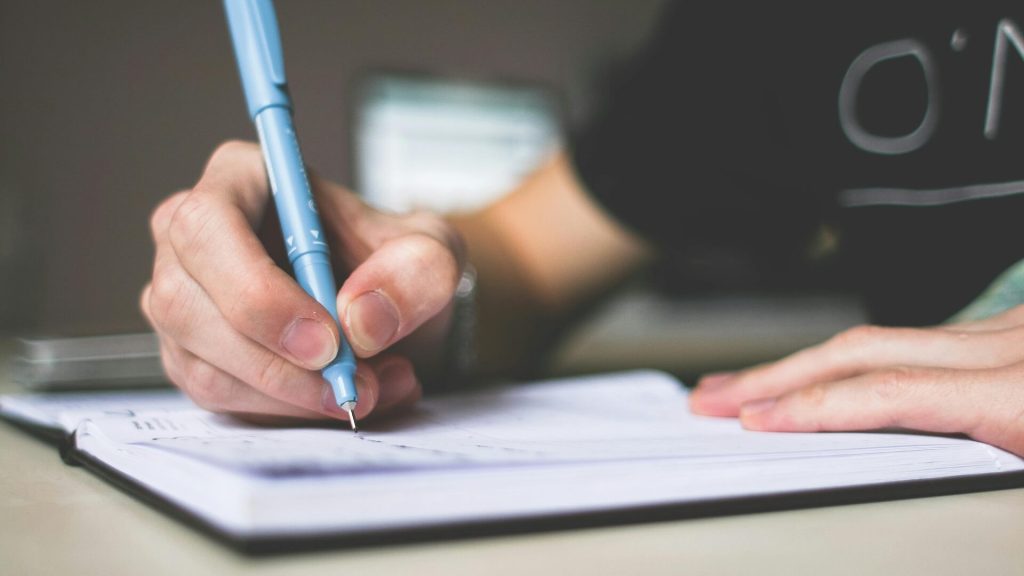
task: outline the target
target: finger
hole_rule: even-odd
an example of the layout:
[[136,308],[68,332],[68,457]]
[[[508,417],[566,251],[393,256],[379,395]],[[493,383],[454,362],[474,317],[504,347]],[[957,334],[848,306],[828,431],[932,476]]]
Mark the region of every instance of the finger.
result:
[[[156,266],[160,268],[150,289],[146,291],[148,303],[144,305],[159,332],[204,361],[272,398],[331,417],[345,417],[332,402],[324,403],[330,397],[329,386],[319,373],[299,367],[237,331],[223,318],[213,302],[195,281],[158,250]],[[357,415],[361,417],[370,413],[376,404],[379,387],[370,365],[361,365],[357,373],[357,387],[361,395]],[[206,391],[211,395],[220,394],[211,389]]]
[[158,337],[162,367],[165,375],[169,381],[180,389],[184,381],[174,349],[171,345],[170,341],[158,333]]
[[403,357],[395,355],[385,355],[373,359],[369,361],[379,381],[379,396],[373,416],[399,411],[417,402],[422,396],[422,387],[415,373],[411,362]]
[[[161,358],[165,373],[171,381],[180,387],[202,406],[213,411],[226,412],[237,412],[242,409],[247,411],[292,418],[325,418],[322,414],[315,413],[269,397],[244,384],[236,378],[200,359],[164,336],[159,335]],[[174,213],[188,193],[180,192],[162,202],[152,214],[150,226],[154,241],[158,245],[158,253],[155,262],[156,276],[160,276],[161,269],[168,265],[167,260],[174,260],[172,252],[159,247],[167,242],[167,233]],[[156,329],[157,323],[153,316],[150,304],[153,284],[147,283],[140,296],[140,308],[148,322]],[[190,388],[198,391],[189,392]]]
[[440,312],[450,301],[466,258],[466,250],[462,239],[452,227],[436,215],[426,212],[397,215],[379,212],[370,208],[351,192],[311,176],[322,211],[330,216],[325,219],[335,252],[349,269],[354,270],[339,291],[338,308],[347,337],[358,355],[368,357],[406,337]]
[[375,354],[408,335],[445,308],[452,298],[460,276],[461,265],[451,247],[433,236],[425,233],[412,233],[386,241],[369,258],[353,271],[340,290],[337,303],[344,331],[358,357],[367,357]]
[[[235,414],[257,414],[296,419],[327,419],[324,414],[306,409],[272,398],[247,385],[236,378],[208,363],[174,343],[167,342],[162,345],[163,353],[168,359],[168,376],[174,375],[172,381],[188,395],[198,406],[213,412]],[[336,418],[343,419],[348,415],[339,409]]]
[[430,212],[422,211],[399,215],[377,211],[366,205],[360,197],[348,190],[318,178],[310,171],[310,179],[318,204],[325,215],[324,222],[330,238],[334,254],[340,257],[347,270],[354,269],[369,257],[372,252],[388,241],[416,231],[434,238],[452,252],[461,267],[466,257],[466,248],[460,235],[445,220]]
[[700,384],[690,397],[691,408],[697,413],[719,416],[736,416],[741,404],[754,399],[778,396],[786,392],[818,383],[835,381],[892,366],[929,366],[960,369],[976,369],[1003,366],[1015,361],[1016,352],[1003,334],[983,332],[954,333],[942,330],[861,326],[839,334],[823,344],[802,350],[776,362],[756,367],[727,378]]
[[316,176],[312,169],[307,169],[314,196],[320,213],[324,215],[322,223],[326,229],[331,248],[332,257],[342,264],[343,270],[352,270],[367,258],[375,248],[389,239],[402,233],[392,222],[395,218],[376,211],[367,206],[360,197],[348,190]]
[[[160,258],[162,253],[166,253],[166,249],[162,251],[161,246],[167,243],[168,230],[173,216],[181,202],[188,195],[188,191],[181,191],[166,198],[155,208],[150,218],[150,229],[155,248],[153,275],[158,277],[161,262]],[[139,307],[150,326],[157,329],[150,306],[150,301],[152,290],[152,282],[147,282],[140,294]]]
[[234,144],[222,147],[212,158],[206,172],[194,190],[180,202],[168,226],[168,237],[174,253],[181,266],[209,297],[226,320],[239,332],[298,365],[312,369],[322,368],[337,354],[338,342],[337,325],[325,309],[311,297],[284,271],[275,264],[253,231],[267,198],[267,186],[258,149],[252,145]]
[[150,218],[150,230],[154,244],[158,245],[167,240],[167,233],[174,214],[177,210],[180,204],[189,193],[189,191],[180,191],[164,199],[153,211]]
[[229,141],[220,145],[212,154],[199,181],[194,188],[229,202],[238,208],[252,227],[259,224],[266,210],[270,193],[267,175],[260,147],[255,142]]
[[[349,415],[339,407],[330,387],[323,387],[321,394],[322,411],[316,412],[283,402],[262,393],[227,373],[207,363],[181,348],[183,354],[188,355],[194,363],[185,363],[183,379],[185,390],[202,407],[212,411],[248,416],[267,416],[303,419],[323,419],[328,418],[347,420]],[[422,388],[409,361],[400,357],[392,356],[362,367],[357,375],[359,395],[356,416],[359,420],[370,419],[401,411],[418,402],[422,395]]]
[[1021,391],[1021,370],[965,370],[898,368],[864,375],[841,381],[814,385],[784,394],[778,398],[763,399],[745,404],[740,414],[742,425],[751,430],[799,432],[854,430],[870,430],[893,427],[940,433],[965,433],[978,440],[1000,446],[1024,454],[1024,426],[1019,419],[1024,407],[1024,395]]
[[149,303],[152,287],[152,283],[147,283],[140,292],[139,303],[139,307],[148,324],[155,329],[154,321],[150,310]]

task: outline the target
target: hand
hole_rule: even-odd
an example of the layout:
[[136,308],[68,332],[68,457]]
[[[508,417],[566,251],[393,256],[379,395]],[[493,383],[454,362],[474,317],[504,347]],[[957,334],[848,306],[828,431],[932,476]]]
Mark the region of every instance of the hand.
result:
[[[217,148],[195,188],[166,198],[153,213],[151,225],[156,251],[152,279],[141,295],[141,309],[160,337],[162,359],[167,376],[199,405],[210,410],[260,418],[348,418],[335,404],[331,390],[318,371],[336,355],[339,339],[337,326],[324,308],[312,298],[274,260],[254,231],[265,218],[270,196],[263,161],[257,144],[232,142]],[[349,191],[309,175],[330,244],[335,273],[345,280],[336,298],[344,332],[359,359],[356,378],[359,395],[357,418],[406,406],[418,400],[422,389],[410,359],[391,348],[396,342],[412,340],[410,348],[439,348],[450,314],[450,304],[463,266],[464,250],[460,236],[440,218],[423,213],[401,216],[380,213],[365,205]],[[276,241],[267,241],[273,251],[284,253],[276,218],[267,218],[268,229],[276,232]]]
[[926,328],[886,328],[867,326],[853,328],[820,345],[796,353],[780,361],[735,373],[710,375],[703,378],[689,400],[692,411],[703,415],[739,417],[744,427],[755,430],[776,431],[819,431],[864,430],[894,427],[941,433],[961,433],[1024,456],[1024,305],[981,321]]

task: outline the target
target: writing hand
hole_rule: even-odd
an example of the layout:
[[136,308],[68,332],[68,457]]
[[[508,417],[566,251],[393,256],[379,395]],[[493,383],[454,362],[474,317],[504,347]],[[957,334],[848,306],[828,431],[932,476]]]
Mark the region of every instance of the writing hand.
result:
[[[151,227],[156,249],[152,279],[141,295],[140,307],[160,337],[163,366],[169,378],[203,408],[240,415],[303,418],[348,418],[335,404],[330,389],[318,371],[337,354],[338,329],[326,310],[305,292],[273,259],[256,232],[270,206],[268,182],[258,145],[231,141],[213,153],[196,187],[165,199],[152,214]],[[421,386],[409,357],[393,350],[394,343],[413,340],[411,348],[438,348],[450,315],[450,305],[465,259],[460,236],[439,217],[423,213],[400,216],[374,211],[346,189],[309,175],[329,241],[335,270],[346,278],[336,298],[343,329],[359,360],[356,378],[360,396],[357,419],[409,405],[421,396]],[[267,244],[274,251],[282,251],[280,238]]]
[[820,431],[865,430],[893,427],[943,433],[961,433],[1024,456],[1024,305],[987,319],[928,328],[886,328],[864,325],[839,334],[823,344],[797,352],[782,360],[735,373],[709,375],[701,379],[690,399],[691,410],[704,415],[738,417],[747,429],[770,431]]

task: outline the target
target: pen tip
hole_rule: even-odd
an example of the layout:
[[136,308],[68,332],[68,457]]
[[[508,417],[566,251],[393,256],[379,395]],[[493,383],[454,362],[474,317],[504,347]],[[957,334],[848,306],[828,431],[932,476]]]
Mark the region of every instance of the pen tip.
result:
[[350,408],[346,410],[348,414],[351,427],[353,432],[358,432],[358,428],[356,419],[354,415],[354,411]]

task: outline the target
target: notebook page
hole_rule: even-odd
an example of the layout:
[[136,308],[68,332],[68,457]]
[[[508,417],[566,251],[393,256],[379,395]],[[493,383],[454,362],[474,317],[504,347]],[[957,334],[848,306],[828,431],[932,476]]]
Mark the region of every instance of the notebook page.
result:
[[199,411],[154,414],[104,423],[104,434],[113,441],[165,451],[239,472],[274,477],[351,472],[608,461],[674,458],[725,460],[743,460],[809,457],[817,454],[927,451],[963,443],[960,439],[909,434],[788,434],[752,433],[742,430],[735,420],[695,416],[688,412],[685,392],[675,380],[661,373],[646,372],[612,377],[607,376],[502,388],[427,401],[407,416],[381,425],[371,424],[355,435],[339,424],[339,428],[266,428]]
[[[409,416],[353,434],[342,428],[262,428],[197,411],[92,421],[80,435],[79,448],[119,458],[119,466],[183,504],[243,533],[357,529],[619,507],[699,499],[1021,469],[1020,458],[965,439],[909,434],[772,434],[743,431],[734,420],[703,418],[688,413],[683,389],[669,376],[649,371],[493,389],[427,401]],[[223,497],[218,497],[209,482],[214,477],[222,479]],[[192,477],[204,478],[203,490],[187,485]]]
[[142,391],[102,391],[16,394],[0,396],[0,415],[12,419],[39,426],[71,432],[86,418],[133,417],[141,412],[164,411],[176,411],[195,408],[192,402],[177,390],[146,390]]

